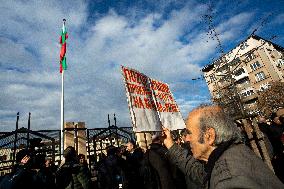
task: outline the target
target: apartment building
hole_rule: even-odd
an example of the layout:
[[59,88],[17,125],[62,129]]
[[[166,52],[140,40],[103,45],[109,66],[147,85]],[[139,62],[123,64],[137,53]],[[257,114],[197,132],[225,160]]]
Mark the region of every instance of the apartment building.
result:
[[270,82],[277,81],[284,82],[284,48],[268,40],[262,38],[256,35],[252,35],[239,44],[233,49],[202,69],[206,81],[213,100],[214,101],[221,100],[224,96],[224,91],[232,90],[235,95],[238,95],[240,101],[243,109],[246,114],[253,114],[258,111],[257,106],[258,95],[262,94],[257,92],[267,89],[270,85]]

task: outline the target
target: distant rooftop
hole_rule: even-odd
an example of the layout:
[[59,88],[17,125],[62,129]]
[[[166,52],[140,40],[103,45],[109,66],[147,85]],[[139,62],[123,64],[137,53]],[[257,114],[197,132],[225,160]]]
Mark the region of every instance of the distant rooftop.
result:
[[[271,46],[272,44],[274,48],[279,51],[283,51],[284,53],[284,49],[283,47],[278,45],[274,43],[269,40],[268,40],[256,35],[250,35],[250,36],[245,39],[245,40],[241,42],[234,48],[232,49],[234,49],[239,46],[244,42],[248,40],[249,38],[253,38],[257,40],[263,40],[271,44]],[[202,72],[207,72],[211,70],[214,66],[215,62],[228,54],[228,53],[227,53],[223,55],[217,59],[216,59],[212,62],[206,65],[202,68]],[[229,53],[230,51],[231,51],[230,49]]]

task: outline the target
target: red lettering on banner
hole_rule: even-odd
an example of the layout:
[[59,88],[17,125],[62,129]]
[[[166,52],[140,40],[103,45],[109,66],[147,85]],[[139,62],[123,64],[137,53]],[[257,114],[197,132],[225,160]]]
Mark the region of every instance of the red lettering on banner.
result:
[[171,112],[171,108],[169,103],[166,103],[164,108],[164,112]]
[[165,103],[164,107],[160,102],[157,102],[157,111],[162,112],[178,112],[178,109],[176,104],[170,103]]
[[170,93],[166,93],[159,91],[157,93],[157,97],[161,100],[165,102],[172,103],[174,103],[174,100],[171,94]]
[[[141,97],[137,96],[133,96],[132,99],[133,107],[137,108],[146,109],[155,109],[155,106],[154,101],[151,100],[147,98],[144,98],[142,101]],[[178,109],[176,104],[170,103],[165,103],[163,107],[163,104],[159,102],[157,102],[157,111],[162,112],[178,112]]]
[[133,96],[132,99],[133,106],[137,108],[143,108],[144,110],[144,106],[142,100],[139,96]]
[[172,104],[171,107],[172,105],[172,112],[178,112],[178,108],[176,104]]
[[137,94],[150,96],[151,95],[151,91],[149,91],[146,87],[142,86],[134,85],[136,84],[127,83],[127,86],[129,93],[135,93]]
[[157,89],[156,86],[156,81],[152,80],[151,83],[151,88],[152,90],[156,90]]
[[131,82],[141,84],[146,86],[147,84],[147,76],[144,75],[138,72],[132,70],[126,69],[128,68],[123,67],[123,70],[125,77],[126,80]]
[[147,98],[144,98],[145,107],[148,109],[156,109],[154,108],[155,106],[154,102]]
[[130,71],[130,81],[133,82],[137,82],[137,79],[134,72],[132,71]]
[[170,94],[168,96],[171,102],[174,103],[175,103],[173,96]]
[[140,83],[144,85],[145,86],[147,86],[147,81],[148,79],[145,75],[139,74],[139,79]]
[[124,77],[125,75],[125,80],[128,81],[129,79],[129,73],[130,75],[129,71],[131,70],[126,69],[128,68],[123,67]]
[[169,87],[165,84],[161,82],[153,80],[151,82],[151,86],[152,90],[156,90],[168,93],[170,93]]
[[157,111],[162,112],[163,112],[163,107],[161,103],[159,102],[155,103],[157,104]]

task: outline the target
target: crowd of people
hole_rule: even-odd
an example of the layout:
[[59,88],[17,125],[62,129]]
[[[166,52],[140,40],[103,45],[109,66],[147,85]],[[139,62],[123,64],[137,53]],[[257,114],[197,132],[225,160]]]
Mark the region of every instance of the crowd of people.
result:
[[[186,123],[186,128],[177,136],[168,129],[163,127],[163,131],[152,136],[152,142],[147,149],[140,148],[134,141],[130,141],[123,147],[108,146],[105,153],[98,154],[98,161],[92,166],[89,166],[83,153],[78,155],[74,147],[69,146],[64,151],[64,160],[58,168],[48,159],[42,157],[35,159],[28,150],[21,150],[17,155],[17,162],[12,172],[3,179],[0,185],[1,189],[21,188],[60,189],[142,189],[192,189],[207,188],[211,189],[226,188],[284,188],[283,171],[283,130],[283,116],[271,115],[271,124],[263,117],[259,116],[258,123],[260,129],[264,134],[271,148],[271,161],[273,165],[274,171],[244,143],[244,137],[239,128],[223,111],[219,106],[208,105],[198,107],[189,113]],[[94,166],[94,171],[88,168]]]

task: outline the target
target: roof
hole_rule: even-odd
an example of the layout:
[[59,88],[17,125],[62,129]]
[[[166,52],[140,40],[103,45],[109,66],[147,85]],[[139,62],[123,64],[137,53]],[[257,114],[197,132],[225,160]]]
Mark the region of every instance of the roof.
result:
[[[243,41],[238,44],[235,48],[239,46],[240,45],[245,41],[246,41],[250,38],[255,38],[253,39],[259,40],[261,39],[271,44],[276,50],[284,52],[284,48],[283,47],[272,42],[259,36],[255,35],[251,35],[248,37]],[[224,54],[217,59],[216,59],[212,62],[206,65],[202,68],[202,72],[209,72],[212,68],[213,70],[215,62],[227,54],[228,53]]]

